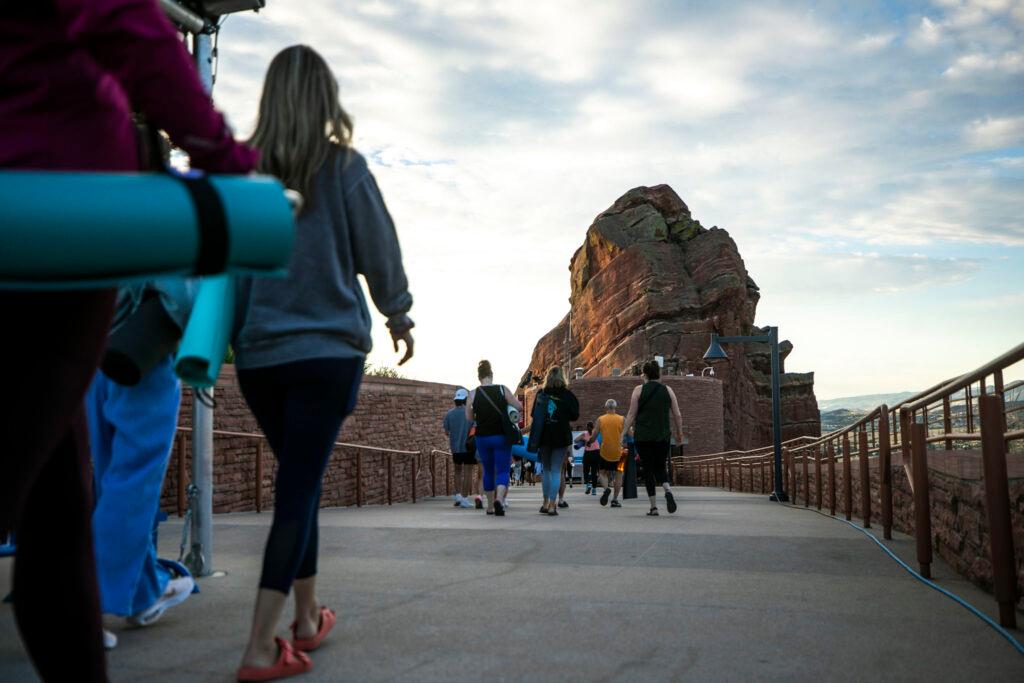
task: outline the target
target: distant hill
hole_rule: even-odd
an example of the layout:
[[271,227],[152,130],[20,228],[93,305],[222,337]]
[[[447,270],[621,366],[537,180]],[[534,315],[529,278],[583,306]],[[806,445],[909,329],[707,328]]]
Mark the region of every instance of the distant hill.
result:
[[856,412],[865,413],[883,403],[889,406],[893,406],[919,392],[908,391],[888,394],[876,394],[837,398],[817,401],[819,410],[822,414],[823,423],[822,428],[824,433],[824,413],[843,409]]
[[821,422],[821,431],[823,435],[854,423],[868,413],[868,410],[861,411],[857,411],[842,408],[830,411],[822,411],[820,416]]

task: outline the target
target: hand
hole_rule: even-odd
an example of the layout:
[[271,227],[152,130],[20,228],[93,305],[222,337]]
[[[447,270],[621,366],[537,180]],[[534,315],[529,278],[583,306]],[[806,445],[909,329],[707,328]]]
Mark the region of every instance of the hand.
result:
[[410,360],[414,354],[414,341],[410,330],[406,330],[402,332],[397,332],[392,330],[391,333],[395,353],[399,352],[399,341],[404,342],[406,348],[404,356],[398,363],[399,367]]

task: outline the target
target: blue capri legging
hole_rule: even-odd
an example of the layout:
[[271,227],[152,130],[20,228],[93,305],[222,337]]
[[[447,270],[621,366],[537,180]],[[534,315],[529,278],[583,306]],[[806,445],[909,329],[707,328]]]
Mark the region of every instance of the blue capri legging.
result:
[[476,436],[477,456],[483,468],[483,487],[485,491],[493,491],[498,486],[509,486],[509,473],[511,462],[511,447],[507,443],[504,435],[494,435],[490,436]]

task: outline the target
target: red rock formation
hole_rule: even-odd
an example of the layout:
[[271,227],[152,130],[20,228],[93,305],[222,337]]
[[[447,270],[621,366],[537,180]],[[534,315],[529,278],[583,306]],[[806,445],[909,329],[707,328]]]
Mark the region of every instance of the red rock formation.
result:
[[[537,343],[527,374],[539,378],[550,365],[584,368],[588,377],[609,376],[616,367],[624,374],[638,374],[641,364],[655,355],[665,356],[667,372],[699,374],[706,365],[702,359],[713,330],[725,335],[758,334],[754,319],[760,290],[748,274],[735,244],[726,231],[715,227],[707,230],[691,217],[688,207],[668,185],[633,188],[595,218],[580,249],[573,255],[570,265],[571,288],[570,313]],[[771,443],[770,370],[767,345],[735,345],[729,347],[730,360],[716,363],[716,376],[724,381],[725,448],[751,448]],[[820,421],[813,389],[813,373],[783,376],[783,437],[820,433]],[[783,359],[793,348],[788,341],[782,344]]]

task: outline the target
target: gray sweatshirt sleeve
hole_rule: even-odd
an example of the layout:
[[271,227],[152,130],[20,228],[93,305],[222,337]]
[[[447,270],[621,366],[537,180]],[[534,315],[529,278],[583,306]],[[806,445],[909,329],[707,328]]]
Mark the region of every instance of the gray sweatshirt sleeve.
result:
[[[351,233],[351,245],[356,271],[365,276],[374,303],[378,310],[389,319],[404,315],[410,310],[413,300],[408,290],[408,282],[403,266],[400,248],[395,228],[373,175],[364,165],[365,173],[356,173],[356,181],[345,189],[345,201]],[[366,164],[360,157],[355,163]]]

